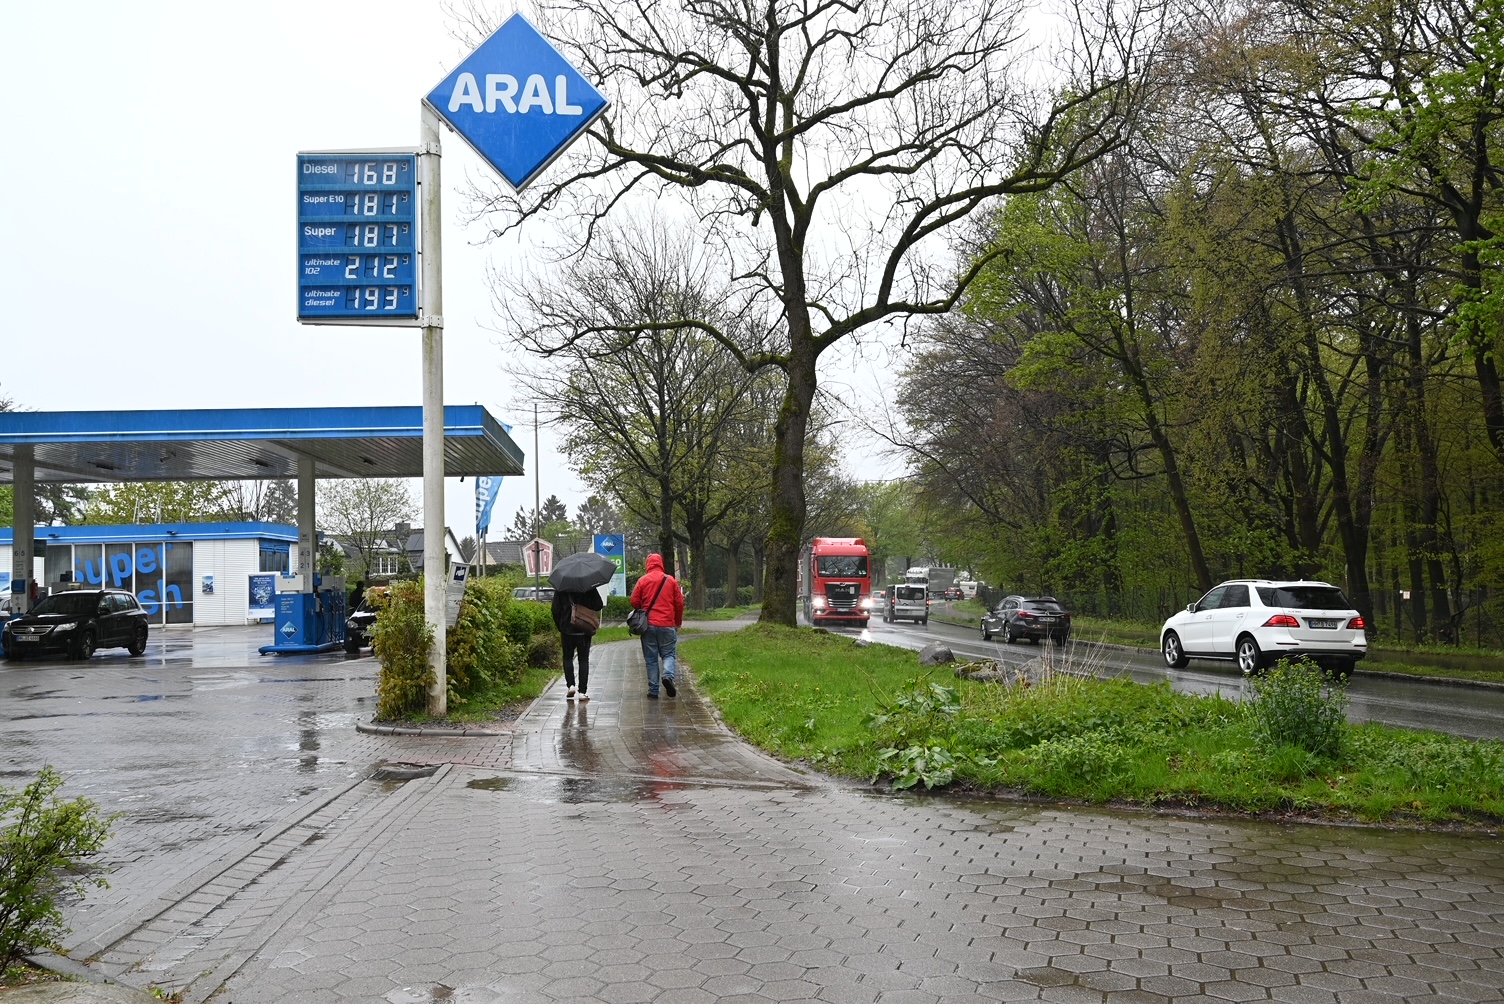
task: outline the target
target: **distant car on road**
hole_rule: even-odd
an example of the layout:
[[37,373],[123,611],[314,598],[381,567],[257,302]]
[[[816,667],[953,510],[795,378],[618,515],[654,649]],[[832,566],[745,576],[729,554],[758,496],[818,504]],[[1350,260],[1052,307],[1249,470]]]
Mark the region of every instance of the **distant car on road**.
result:
[[927,625],[929,612],[928,590],[925,586],[913,583],[896,583],[888,586],[886,604],[884,611],[884,620],[892,624],[901,619],[913,621],[922,625]]
[[33,654],[62,653],[72,658],[88,660],[98,648],[125,647],[133,657],[144,654],[149,632],[149,617],[134,595],[123,590],[87,589],[55,593],[44,598],[29,612],[11,618],[4,625],[6,659],[19,660]]
[[1045,638],[1061,644],[1069,640],[1071,629],[1071,615],[1057,599],[1051,596],[1028,597],[1019,595],[1006,596],[991,612],[982,617],[980,628],[982,639],[987,642],[995,636],[1001,636],[1004,641],[1011,644],[1021,639],[1028,639],[1036,643]]
[[943,593],[943,599],[949,601],[965,599],[965,592],[958,586],[946,587]]
[[1233,580],[1221,584],[1165,621],[1161,631],[1161,650],[1167,666],[1180,669],[1192,658],[1234,661],[1244,673],[1257,672],[1268,663],[1281,658],[1308,657],[1334,671],[1347,673],[1368,653],[1364,619],[1338,587],[1320,581]]

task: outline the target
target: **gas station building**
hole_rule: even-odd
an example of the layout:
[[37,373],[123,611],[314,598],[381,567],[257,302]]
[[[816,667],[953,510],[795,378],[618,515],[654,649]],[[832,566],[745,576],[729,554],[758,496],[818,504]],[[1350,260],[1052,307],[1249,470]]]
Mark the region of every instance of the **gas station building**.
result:
[[[16,613],[28,609],[32,580],[44,591],[69,583],[130,589],[160,624],[243,624],[259,618],[250,576],[273,574],[281,606],[301,598],[312,610],[319,586],[311,572],[316,557],[315,482],[327,478],[413,478],[422,476],[422,410],[419,406],[36,412],[0,412],[0,483],[15,487],[14,520],[8,532],[0,532],[0,577],[8,570],[11,604]],[[298,526],[263,523],[185,523],[133,526],[35,526],[35,485],[49,483],[78,484],[165,481],[271,480],[294,479],[298,494]],[[522,475],[524,456],[502,425],[479,405],[444,407],[444,476]]]

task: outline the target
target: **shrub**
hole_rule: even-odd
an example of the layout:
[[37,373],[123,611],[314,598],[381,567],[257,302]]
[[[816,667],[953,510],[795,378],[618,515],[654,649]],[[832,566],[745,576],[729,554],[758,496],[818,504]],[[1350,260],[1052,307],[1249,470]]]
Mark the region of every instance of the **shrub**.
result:
[[1287,744],[1320,756],[1335,757],[1341,753],[1346,728],[1346,710],[1347,698],[1344,686],[1310,662],[1281,660],[1266,676],[1251,680],[1249,711],[1261,736],[1272,744]]
[[55,899],[62,894],[82,895],[88,886],[102,887],[108,884],[102,876],[87,874],[83,860],[101,850],[116,817],[102,817],[93,803],[84,797],[61,803],[54,796],[64,781],[51,766],[43,767],[36,780],[19,792],[0,788],[0,819],[5,825],[0,831],[0,968],[42,947],[56,947],[57,939],[67,931]]
[[474,579],[468,584],[456,624],[446,632],[447,679],[451,701],[464,704],[466,696],[499,683],[515,683],[525,669],[525,644],[512,638],[508,633],[507,610],[513,602],[509,585],[499,579]]
[[418,582],[392,582],[385,607],[379,612],[373,631],[373,649],[381,667],[378,674],[376,720],[404,717],[423,708],[433,675],[428,663],[429,648],[433,642],[433,632],[425,617],[422,585]]
[[606,604],[601,616],[603,621],[625,621],[632,608],[628,597],[622,596],[612,596],[607,598]]

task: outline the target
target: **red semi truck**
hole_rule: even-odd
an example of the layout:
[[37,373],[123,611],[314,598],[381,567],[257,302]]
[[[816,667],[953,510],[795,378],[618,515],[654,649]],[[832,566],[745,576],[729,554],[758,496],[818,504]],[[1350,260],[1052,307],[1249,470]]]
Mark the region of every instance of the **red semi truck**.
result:
[[811,625],[836,624],[866,626],[871,615],[870,552],[862,538],[814,538],[803,551],[800,567],[800,584],[805,616]]

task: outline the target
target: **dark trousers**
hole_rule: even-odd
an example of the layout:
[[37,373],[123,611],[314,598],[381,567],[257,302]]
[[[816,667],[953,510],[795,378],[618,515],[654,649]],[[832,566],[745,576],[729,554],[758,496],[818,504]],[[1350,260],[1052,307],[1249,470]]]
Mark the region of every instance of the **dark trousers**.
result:
[[588,692],[589,659],[592,637],[588,635],[561,634],[563,658],[563,669],[567,686],[576,687],[575,656],[578,652],[578,692]]

